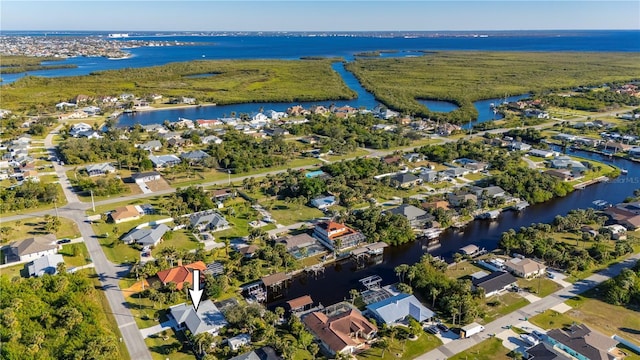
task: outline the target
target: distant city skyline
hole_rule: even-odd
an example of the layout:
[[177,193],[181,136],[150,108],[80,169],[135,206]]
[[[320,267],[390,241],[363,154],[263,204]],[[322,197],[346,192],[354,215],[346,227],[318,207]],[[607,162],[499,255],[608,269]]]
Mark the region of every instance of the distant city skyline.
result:
[[582,0],[564,1],[377,1],[311,1],[307,0],[287,1],[115,1],[28,1],[0,0],[0,30],[95,31],[346,31],[457,31],[526,30],[640,30],[640,1],[586,1]]

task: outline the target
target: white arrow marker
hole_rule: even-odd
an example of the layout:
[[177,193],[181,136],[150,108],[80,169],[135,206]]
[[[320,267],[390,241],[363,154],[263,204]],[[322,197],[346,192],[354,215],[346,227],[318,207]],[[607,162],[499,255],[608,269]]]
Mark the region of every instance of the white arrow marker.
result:
[[196,312],[197,312],[201,299],[203,291],[203,290],[200,289],[200,270],[194,269],[193,272],[193,277],[192,281],[193,285],[193,289],[189,289],[189,294],[193,304],[193,306]]

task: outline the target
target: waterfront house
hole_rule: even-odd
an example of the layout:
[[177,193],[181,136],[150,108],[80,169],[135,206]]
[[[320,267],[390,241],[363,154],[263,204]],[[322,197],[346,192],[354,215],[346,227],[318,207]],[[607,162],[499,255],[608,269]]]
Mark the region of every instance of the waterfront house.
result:
[[507,272],[500,271],[496,271],[482,277],[472,279],[472,284],[474,288],[479,288],[483,289],[485,293],[485,297],[489,297],[500,293],[514,286],[517,282],[517,280],[514,276]]
[[448,200],[450,204],[457,207],[460,206],[466,202],[470,200],[477,203],[478,199],[476,195],[471,193],[467,193],[459,194],[449,193],[448,196]]
[[141,228],[139,229],[135,228],[126,235],[122,237],[123,242],[127,244],[131,244],[136,243],[145,246],[155,246],[161,242],[163,237],[166,233],[166,232],[170,231],[169,227],[164,224],[160,224],[152,228]]
[[422,203],[421,206],[425,209],[437,209],[441,208],[445,210],[449,210],[450,209],[450,205],[448,201],[440,200],[439,201],[427,202]]
[[491,186],[483,188],[477,186],[473,186],[468,189],[473,193],[479,198],[481,197],[494,198],[502,197],[506,196],[506,192],[502,188],[498,186]]
[[9,245],[9,258],[13,258],[17,261],[25,262],[33,260],[43,256],[57,254],[59,249],[61,249],[61,245],[57,244],[55,235],[51,234],[49,234],[42,236],[37,236],[20,241],[14,242]]
[[505,268],[510,272],[515,275],[523,278],[527,278],[536,277],[541,275],[545,273],[546,269],[545,265],[539,262],[532,259],[528,258],[521,259],[516,257],[509,260],[504,263]]
[[399,294],[377,302],[370,304],[366,306],[367,310],[379,321],[390,326],[396,325],[403,322],[411,317],[420,322],[431,320],[436,314],[426,307],[413,295],[402,293]]
[[639,158],[640,156],[640,147],[634,147],[628,150],[628,152],[629,156],[633,158]]
[[394,175],[390,179],[390,184],[395,187],[402,188],[408,188],[419,184],[423,181],[418,177],[410,173],[399,173]]
[[529,150],[528,154],[539,157],[544,158],[550,158],[557,155],[557,152],[539,149],[532,149],[530,150]]
[[320,311],[313,312],[302,318],[302,321],[313,335],[319,340],[322,350],[332,356],[336,354],[352,354],[357,352],[366,348],[369,341],[374,339],[377,333],[377,327],[366,319],[358,310],[345,304],[341,309],[335,306],[330,307],[340,309],[333,313],[327,314]]
[[185,283],[191,284],[193,281],[193,274],[194,270],[199,270],[202,278],[204,272],[207,268],[204,262],[200,261],[195,262],[190,264],[183,265],[179,259],[178,266],[168,269],[157,272],[157,276],[163,285],[166,285],[171,282],[176,283],[176,290],[182,290]]
[[139,219],[144,213],[139,206],[132,205],[128,205],[123,207],[119,207],[113,210],[109,215],[109,219],[116,224],[120,223]]
[[623,203],[619,203],[615,205],[616,208],[631,212],[637,215],[640,215],[640,201],[633,201],[635,202]]
[[286,247],[287,251],[294,251],[306,247],[310,246],[316,243],[316,239],[311,236],[307,233],[302,233],[300,234],[277,239],[276,242],[283,243]]
[[179,329],[187,329],[195,336],[204,333],[209,333],[214,336],[218,335],[221,329],[228,325],[228,324],[223,314],[210,299],[199,302],[200,303],[196,312],[191,304],[183,303],[169,307],[169,314],[175,319]]
[[420,229],[424,227],[427,222],[432,221],[434,217],[423,210],[412,205],[407,204],[403,204],[397,207],[386,211],[385,213],[392,214],[401,215],[407,219],[412,228]]
[[96,164],[90,165],[84,168],[90,177],[96,176],[105,175],[109,173],[113,173],[117,170],[109,163],[103,163],[99,164]]
[[331,250],[342,250],[356,246],[360,243],[365,240],[365,236],[361,233],[342,224],[331,221],[326,221],[317,224],[314,229],[313,236],[319,240],[322,244]]
[[574,358],[581,360],[609,360],[622,358],[616,350],[617,341],[591,329],[585,325],[577,324],[574,323],[566,329],[554,329],[550,330],[546,333],[545,342],[565,352]]
[[572,159],[568,156],[557,156],[549,162],[551,167],[557,169],[568,169],[572,171],[572,172],[581,173],[587,170],[587,166],[580,162]]
[[181,162],[180,158],[175,155],[169,154],[171,155],[161,155],[157,156],[153,155],[150,155],[149,158],[153,164],[154,168],[158,169],[171,167],[180,163]]
[[211,119],[207,120],[203,119],[199,119],[195,121],[197,125],[202,128],[211,128],[217,126],[219,126],[223,124],[220,120],[216,119]]
[[571,171],[566,169],[559,169],[561,170],[553,169],[549,169],[551,170],[546,170],[544,173],[562,180],[563,181],[568,181],[573,180],[573,175]]
[[62,255],[58,254],[48,254],[50,255],[40,257],[27,264],[27,268],[29,276],[33,276],[37,277],[41,276],[45,274],[54,275],[57,273],[57,265],[64,262]]
[[633,231],[640,228],[640,216],[630,211],[621,209],[617,207],[610,207],[604,210],[605,214],[609,216],[612,220],[621,225],[625,227],[629,230]]
[[152,172],[136,173],[135,173],[131,175],[131,179],[137,184],[143,184],[147,182],[159,180],[161,179],[161,175],[160,173],[155,171],[150,171]]
[[335,196],[322,196],[312,199],[311,202],[310,202],[312,206],[317,208],[321,210],[325,210],[334,205],[337,203],[336,200]]

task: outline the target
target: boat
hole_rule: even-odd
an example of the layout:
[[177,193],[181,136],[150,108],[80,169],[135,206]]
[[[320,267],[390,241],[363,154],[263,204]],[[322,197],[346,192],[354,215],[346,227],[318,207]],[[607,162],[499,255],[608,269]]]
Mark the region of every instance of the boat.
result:
[[112,38],[125,38],[129,37],[129,34],[127,33],[111,33],[107,35],[109,36],[107,37]]
[[422,231],[422,236],[430,240],[433,239],[437,238],[443,231],[442,229],[436,228],[432,228],[430,229],[426,229]]
[[628,170],[626,169],[621,169],[620,172],[621,170],[621,174],[627,174],[628,172]]

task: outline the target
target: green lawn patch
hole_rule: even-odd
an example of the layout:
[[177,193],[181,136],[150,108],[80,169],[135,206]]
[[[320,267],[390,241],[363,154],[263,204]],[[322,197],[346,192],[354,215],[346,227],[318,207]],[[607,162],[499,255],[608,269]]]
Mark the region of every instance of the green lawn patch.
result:
[[[6,222],[0,222],[0,228],[6,228],[6,235],[3,235],[2,242],[13,241],[20,240],[40,235],[45,235],[49,233],[45,230],[45,224],[44,217],[34,217],[30,218]],[[59,219],[61,223],[60,227],[55,234],[57,238],[75,238],[80,236],[80,233],[75,222],[69,219],[60,217]]]
[[149,349],[154,360],[163,360],[167,359],[178,360],[192,360],[195,358],[192,349],[183,347],[183,343],[186,339],[182,332],[176,332],[173,330],[167,330],[166,332],[157,334],[145,339],[145,343]]
[[431,334],[423,333],[415,341],[407,340],[394,339],[390,343],[389,349],[385,351],[383,357],[383,349],[375,346],[357,355],[357,359],[376,359],[389,360],[401,358],[404,359],[412,359],[418,356],[436,348],[443,343],[438,338]]
[[57,252],[62,255],[64,259],[67,269],[74,267],[82,266],[90,263],[90,256],[86,246],[83,242],[78,243],[67,244],[63,245],[61,250]]
[[189,250],[194,250],[199,248],[203,246],[200,242],[196,240],[192,233],[187,230],[181,230],[173,231],[171,239],[167,239],[163,241],[159,244],[152,251],[152,256],[156,256],[165,248],[170,247],[174,247],[178,249]]
[[486,324],[496,319],[501,316],[508,314],[529,304],[529,303],[526,299],[515,293],[511,292],[507,292],[502,294],[490,297],[491,298],[486,299],[487,307],[488,308],[482,322]]
[[448,277],[453,278],[459,279],[472,274],[479,271],[487,271],[469,262],[462,262],[458,264],[453,266],[452,266],[447,269],[445,273]]
[[566,326],[570,326],[575,320],[565,314],[562,314],[552,310],[547,310],[542,313],[534,316],[528,319],[529,322],[544,329],[548,329],[561,328]]
[[545,297],[563,288],[558,284],[551,280],[546,278],[526,279],[518,278],[518,286],[540,297]]
[[11,266],[0,269],[0,275],[7,277],[8,279],[12,279],[15,277],[22,277],[26,278],[29,275],[27,270],[25,266],[27,264],[19,264]]
[[315,208],[302,204],[291,202],[288,203],[283,200],[268,200],[262,204],[271,214],[274,219],[280,224],[285,225],[290,225],[299,222],[305,221],[324,216],[323,212]]
[[495,338],[491,338],[480,343],[452,357],[448,358],[448,360],[467,360],[471,359],[484,360],[510,360],[510,357],[508,356],[509,350],[502,345],[502,340]]

